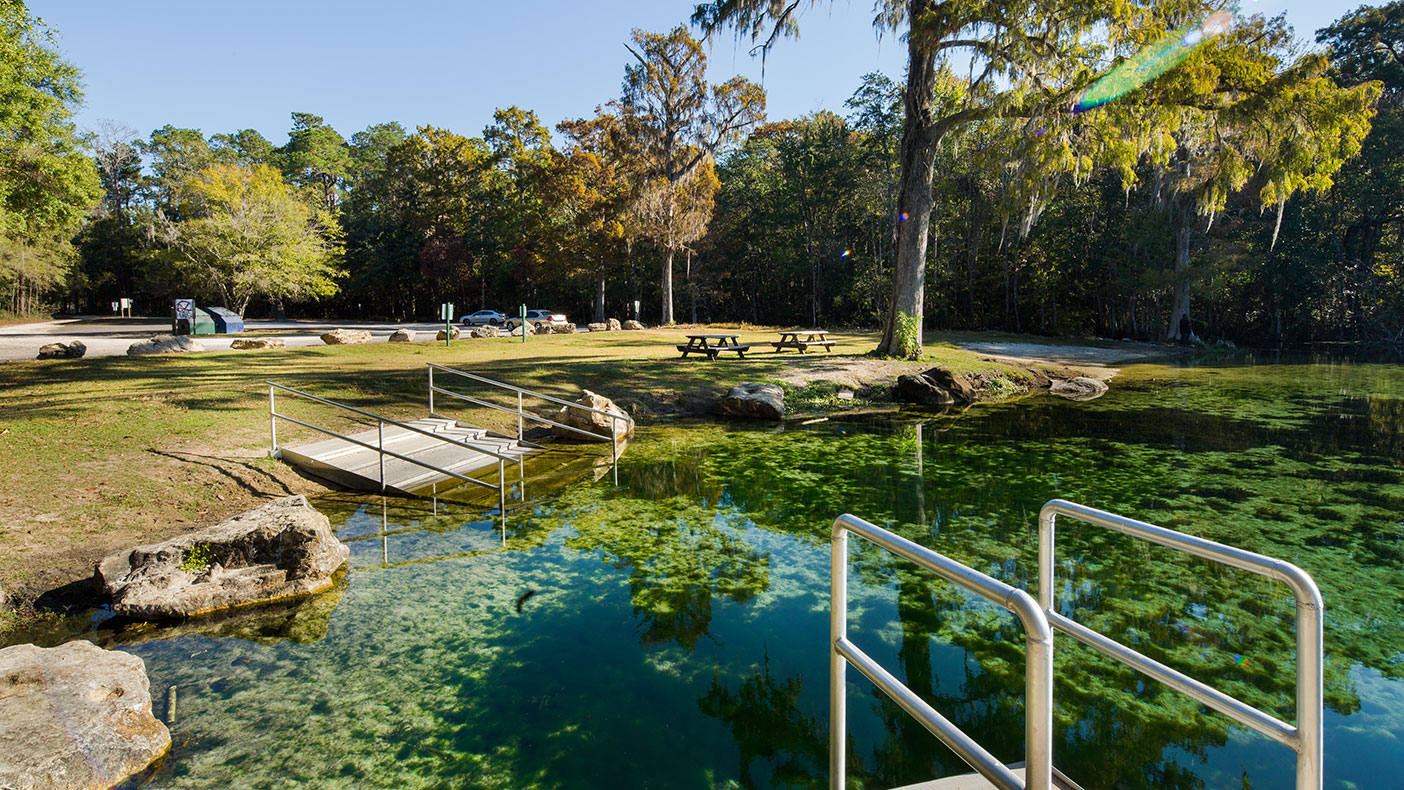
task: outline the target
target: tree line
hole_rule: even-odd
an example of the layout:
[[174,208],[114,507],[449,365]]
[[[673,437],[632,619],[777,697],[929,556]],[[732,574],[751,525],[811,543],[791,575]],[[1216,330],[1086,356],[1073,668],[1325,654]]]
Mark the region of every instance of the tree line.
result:
[[[1210,11],[1207,3],[987,2],[878,2],[878,27],[904,36],[911,56],[905,84],[869,73],[841,111],[767,121],[763,89],[741,78],[709,84],[705,45],[685,27],[631,37],[621,93],[588,117],[546,128],[529,109],[506,107],[476,136],[386,122],[345,137],[316,115],[294,112],[286,141],[276,145],[252,129],[209,135],[168,125],[143,138],[113,123],[85,134],[72,127],[79,75],[55,54],[46,30],[15,0],[0,0],[4,30],[0,98],[22,111],[0,116],[0,161],[29,167],[0,167],[0,290],[14,314],[46,307],[97,313],[123,295],[156,314],[180,294],[258,314],[342,315],[393,320],[430,319],[445,300],[463,308],[537,306],[566,311],[576,320],[632,315],[635,302],[649,322],[742,320],[756,323],[885,327],[885,352],[919,354],[921,326],[1157,339],[1179,336],[1179,316],[1190,315],[1196,336],[1254,343],[1337,341],[1399,344],[1404,325],[1399,226],[1404,210],[1398,151],[1404,3],[1359,8],[1316,34],[1321,50],[1300,55],[1283,18],[1245,17],[1167,72],[1097,111],[1067,110],[1101,72]],[[730,28],[754,37],[759,52],[798,30],[796,6],[755,1],[701,4],[693,21],[708,36]],[[957,71],[945,54],[962,48],[972,56],[968,68]]]

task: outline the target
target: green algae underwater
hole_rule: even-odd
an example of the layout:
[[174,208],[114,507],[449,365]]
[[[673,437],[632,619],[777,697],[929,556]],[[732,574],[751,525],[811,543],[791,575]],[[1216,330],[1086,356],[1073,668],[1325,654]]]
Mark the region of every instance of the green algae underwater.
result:
[[[171,757],[142,786],[165,788],[795,788],[827,785],[828,533],[834,516],[849,511],[1019,587],[1036,590],[1037,511],[1047,499],[1061,497],[1284,559],[1313,573],[1326,599],[1326,788],[1386,788],[1404,771],[1404,367],[1320,362],[1256,364],[1250,359],[1195,367],[1136,366],[1125,370],[1106,397],[1082,404],[1041,396],[944,415],[915,413],[784,426],[694,423],[644,430],[622,458],[617,488],[606,478],[554,488],[500,521],[464,505],[337,495],[318,503],[353,549],[351,572],[335,594],[190,631],[145,632],[136,640],[99,629],[87,637],[119,643],[146,660],[158,713],[170,685],[180,690]],[[1061,612],[1288,721],[1293,721],[1293,601],[1285,586],[1071,521],[1059,523],[1056,590]],[[1087,788],[1277,788],[1292,786],[1293,752],[1058,636],[1055,764]],[[1003,760],[1023,759],[1023,641],[1016,619],[855,540],[850,565],[849,629],[855,642]],[[853,671],[849,674],[850,777],[853,787],[888,788],[969,769]]]

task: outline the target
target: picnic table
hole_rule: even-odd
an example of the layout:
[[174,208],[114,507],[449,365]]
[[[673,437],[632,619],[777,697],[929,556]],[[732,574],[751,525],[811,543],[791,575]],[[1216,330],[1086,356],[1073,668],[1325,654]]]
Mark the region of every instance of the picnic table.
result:
[[822,347],[827,351],[831,352],[836,341],[827,339],[828,330],[818,329],[811,329],[807,330],[790,330],[779,332],[781,340],[771,342],[777,353],[789,348],[797,349],[800,353],[805,353],[809,347]]
[[740,358],[744,358],[745,351],[749,350],[750,345],[742,345],[738,343],[739,335],[727,334],[698,334],[686,335],[688,343],[675,346],[685,359],[689,354],[702,354],[713,360],[723,353],[734,353]]

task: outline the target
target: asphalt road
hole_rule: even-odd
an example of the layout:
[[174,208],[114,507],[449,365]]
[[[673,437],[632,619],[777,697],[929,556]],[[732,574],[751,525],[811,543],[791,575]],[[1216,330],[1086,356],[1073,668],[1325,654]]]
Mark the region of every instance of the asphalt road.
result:
[[[169,322],[86,317],[71,319],[0,327],[0,361],[35,359],[40,347],[48,343],[82,341],[87,347],[87,357],[125,355],[130,344],[169,330]],[[383,341],[397,329],[404,328],[430,335],[443,327],[442,323],[383,323],[379,322],[288,320],[281,321],[246,320],[244,325],[247,332],[259,332],[260,336],[281,337],[289,347],[324,345],[318,335],[335,328],[359,329],[370,331],[374,340]],[[208,350],[227,350],[233,338],[221,335],[203,336],[195,338]]]

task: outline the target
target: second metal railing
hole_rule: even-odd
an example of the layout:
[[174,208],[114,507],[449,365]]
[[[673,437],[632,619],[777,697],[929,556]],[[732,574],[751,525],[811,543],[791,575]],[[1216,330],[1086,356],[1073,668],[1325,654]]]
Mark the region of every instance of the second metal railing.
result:
[[[1039,518],[1039,603],[1053,628],[1067,634],[1104,655],[1141,672],[1252,729],[1297,751],[1295,790],[1320,790],[1323,782],[1323,600],[1312,576],[1291,563],[1056,498],[1043,505]],[[1055,527],[1059,515],[1111,530],[1283,582],[1292,589],[1296,600],[1296,726],[1291,725],[1119,643],[1056,612],[1054,586]]]
[[[524,397],[534,397],[569,408],[607,417],[610,421],[611,458],[615,465],[613,482],[618,483],[617,463],[619,458],[619,422],[632,420],[628,416],[586,406],[484,377],[473,373],[433,363],[427,363],[429,382],[429,408],[431,415],[437,415],[434,397],[436,393],[517,416],[517,441],[524,441],[525,422],[530,421],[552,426],[596,439],[602,438],[599,434],[537,415],[524,409]],[[436,385],[434,376],[435,370],[516,393],[515,408],[477,398]]]

